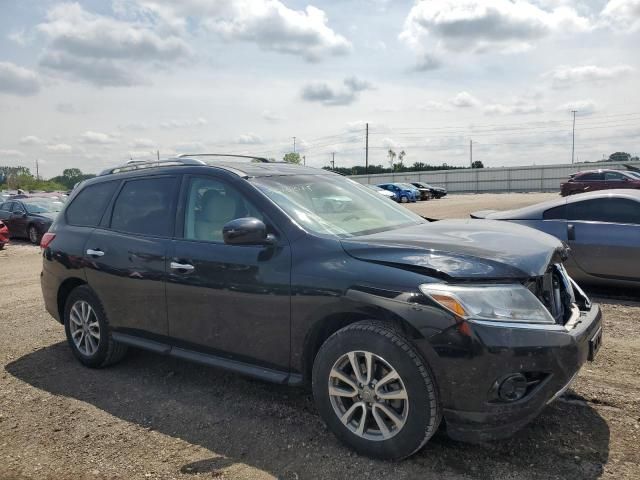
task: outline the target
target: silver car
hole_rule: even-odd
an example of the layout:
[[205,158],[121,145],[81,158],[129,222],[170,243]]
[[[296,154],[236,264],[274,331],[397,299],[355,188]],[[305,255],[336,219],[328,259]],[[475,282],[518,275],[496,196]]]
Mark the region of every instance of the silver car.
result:
[[528,226],[548,233],[567,243],[571,249],[570,257],[565,265],[572,277],[585,283],[592,283],[640,287],[640,190],[615,189],[584,193],[523,208],[505,211],[488,210],[471,213],[472,218],[504,220]]

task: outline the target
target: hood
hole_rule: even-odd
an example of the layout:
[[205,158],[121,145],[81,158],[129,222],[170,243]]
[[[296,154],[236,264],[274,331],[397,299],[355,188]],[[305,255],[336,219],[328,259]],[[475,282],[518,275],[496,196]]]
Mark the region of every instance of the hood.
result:
[[476,280],[525,279],[544,274],[550,263],[560,262],[567,255],[567,249],[558,239],[542,232],[520,225],[507,222],[468,220],[447,220],[426,224],[421,224],[379,233],[342,240],[343,247],[348,254],[360,260],[389,265],[451,281]]

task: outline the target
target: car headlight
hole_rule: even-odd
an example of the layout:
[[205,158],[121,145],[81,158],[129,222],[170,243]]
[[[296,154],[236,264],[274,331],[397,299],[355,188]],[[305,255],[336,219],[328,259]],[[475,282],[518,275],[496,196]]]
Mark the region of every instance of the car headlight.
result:
[[424,284],[419,287],[421,291],[440,305],[463,319],[477,319],[495,321],[530,323],[555,324],[555,320],[544,306],[529,289],[520,284],[464,285],[434,284]]

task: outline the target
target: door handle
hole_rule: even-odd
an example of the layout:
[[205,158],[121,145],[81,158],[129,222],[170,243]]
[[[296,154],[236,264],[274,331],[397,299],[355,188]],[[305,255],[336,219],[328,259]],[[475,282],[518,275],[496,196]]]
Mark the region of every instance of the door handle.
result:
[[575,225],[573,224],[568,224],[568,240],[572,241],[575,240]]
[[173,270],[182,270],[186,273],[188,273],[194,270],[195,268],[193,265],[189,264],[184,264],[175,262],[171,261],[173,262],[170,262],[170,268]]
[[98,249],[87,249],[86,252],[87,255],[94,257],[100,257],[104,256],[105,253],[102,251]]

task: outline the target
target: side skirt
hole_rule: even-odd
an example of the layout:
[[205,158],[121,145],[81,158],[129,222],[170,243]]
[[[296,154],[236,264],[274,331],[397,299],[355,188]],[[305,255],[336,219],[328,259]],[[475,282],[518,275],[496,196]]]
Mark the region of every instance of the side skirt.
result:
[[112,337],[114,341],[137,348],[151,351],[157,353],[183,359],[212,367],[219,368],[246,376],[278,384],[288,384],[294,386],[302,385],[304,383],[302,374],[292,374],[288,372],[261,367],[260,366],[226,358],[182,348],[132,335],[116,332],[112,332]]

